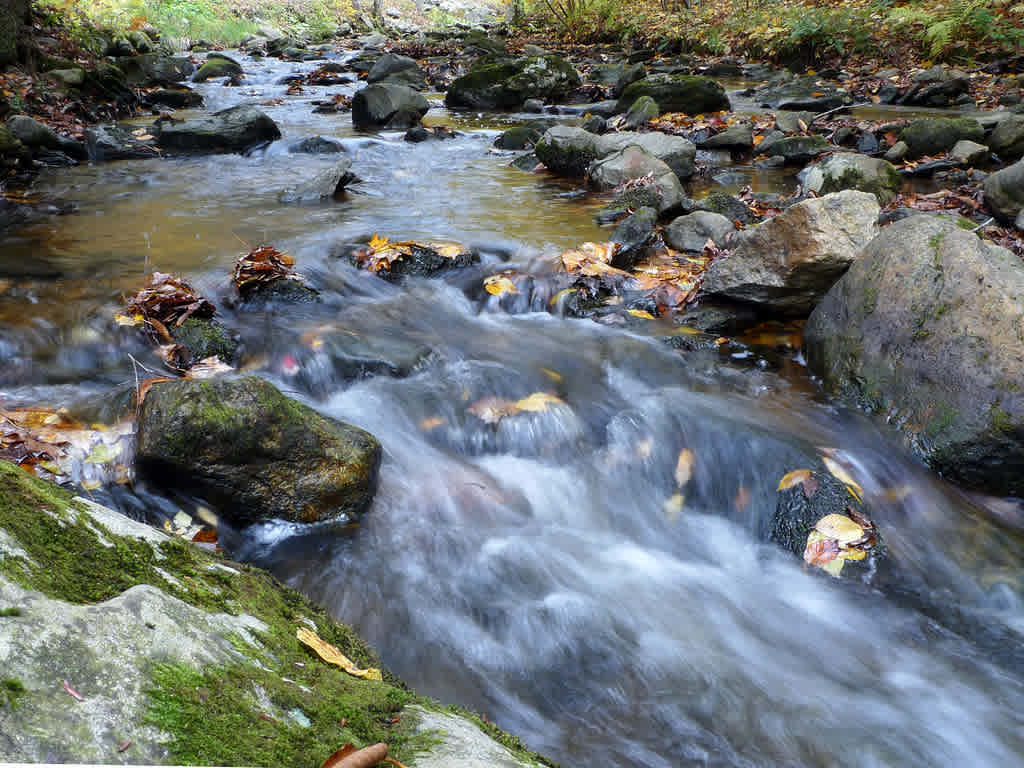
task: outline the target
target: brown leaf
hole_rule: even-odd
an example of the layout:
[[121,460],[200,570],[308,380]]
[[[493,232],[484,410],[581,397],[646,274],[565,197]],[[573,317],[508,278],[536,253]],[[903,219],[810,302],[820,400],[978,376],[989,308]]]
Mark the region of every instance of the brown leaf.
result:
[[80,702],[84,702],[85,700],[84,696],[83,696],[70,686],[67,680],[62,680],[63,687],[66,692],[75,699]]
[[388,745],[381,742],[368,747],[356,750],[352,744],[347,744],[329,757],[320,768],[371,768],[386,759],[388,751]]

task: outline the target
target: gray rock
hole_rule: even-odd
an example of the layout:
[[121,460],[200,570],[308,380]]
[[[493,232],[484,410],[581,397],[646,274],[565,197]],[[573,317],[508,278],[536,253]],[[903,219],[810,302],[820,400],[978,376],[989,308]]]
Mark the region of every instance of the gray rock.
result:
[[698,146],[703,149],[725,149],[747,151],[753,149],[753,127],[748,123],[739,123],[728,128],[699,142]]
[[386,53],[376,61],[367,76],[367,83],[388,82],[407,86],[417,90],[425,90],[426,86],[425,76],[415,59],[390,53]]
[[987,176],[983,184],[986,205],[999,220],[1009,224],[1019,218],[1020,213],[1024,208],[1024,159],[1012,165]]
[[529,149],[533,147],[541,137],[541,132],[532,126],[525,125],[523,126],[517,126],[504,132],[495,139],[494,146],[497,148],[511,150],[520,150]]
[[161,88],[146,93],[143,98],[144,103],[151,106],[160,106],[172,109],[184,109],[200,107],[203,103],[203,99],[200,93],[187,88],[177,88],[169,89]]
[[429,103],[421,93],[406,86],[387,83],[377,83],[358,91],[353,98],[352,107],[352,124],[359,129],[374,129],[386,127],[407,127],[418,122],[430,107]]
[[429,734],[432,740],[429,753],[415,758],[417,768],[518,768],[537,768],[536,764],[522,761],[506,748],[488,736],[475,724],[461,716],[447,713],[429,711],[420,707],[409,707],[406,711],[411,713],[416,719],[418,731]]
[[309,407],[286,397],[265,380],[252,377],[235,380],[175,381],[154,385],[143,402],[138,415],[138,470],[156,483],[170,482],[178,490],[190,488],[222,506],[222,513],[240,525],[275,517],[302,523],[361,514],[372,501],[381,454],[380,445],[372,435],[358,428],[323,417]]
[[304,202],[314,202],[331,198],[339,194],[346,186],[358,178],[351,172],[352,160],[348,156],[342,158],[329,168],[321,172],[309,181],[287,190],[283,191],[279,197],[280,201],[285,203]]
[[721,214],[731,221],[739,221],[742,225],[754,221],[756,217],[748,206],[738,198],[722,192],[711,192],[704,197],[694,202],[692,209]]
[[769,83],[755,91],[755,97],[762,106],[777,110],[785,110],[800,111],[807,110],[818,113],[852,103],[852,97],[846,91],[824,82],[816,74],[791,79],[782,83]]
[[1018,383],[1024,379],[1024,266],[1015,254],[982,240],[944,217],[916,216],[891,224],[863,250],[847,274],[835,285],[809,319],[803,335],[809,367],[821,376],[826,389],[883,412],[898,413],[919,451],[934,468],[956,482],[1000,495],[1024,495],[1024,397]]
[[8,119],[7,126],[11,133],[25,145],[32,148],[60,149],[62,143],[59,136],[49,127],[26,115],[14,115]]
[[782,157],[786,164],[805,164],[831,148],[825,136],[815,134],[811,136],[787,136],[772,142],[769,149],[763,151],[774,156]]
[[708,211],[696,211],[676,218],[665,228],[664,235],[666,242],[674,249],[689,252],[702,252],[706,243],[710,239],[719,247],[726,246],[728,236],[736,230],[732,221],[723,215]]
[[902,188],[903,180],[898,171],[885,160],[852,153],[835,153],[809,169],[803,182],[804,188],[817,194],[825,194],[850,189],[871,193],[875,195],[880,204],[884,205],[896,196]]
[[274,121],[262,111],[250,105],[239,105],[203,117],[170,124],[160,120],[154,127],[157,145],[165,149],[197,153],[240,152],[280,138],[280,130]]
[[86,145],[89,159],[98,162],[126,159],[145,159],[159,156],[159,152],[156,148],[152,137],[143,140],[136,136],[127,128],[115,125],[104,126],[98,125],[85,130]]
[[896,142],[883,156],[886,161],[893,162],[900,162],[907,156],[909,149],[907,143],[901,140]]
[[777,113],[776,118],[776,128],[785,133],[802,133],[811,125],[816,113],[809,111],[782,111]]
[[595,147],[599,157],[603,157],[632,145],[639,146],[649,153],[667,164],[682,181],[693,175],[696,149],[693,143],[682,137],[656,132],[643,133],[627,132],[605,134],[597,138]]
[[766,309],[796,315],[808,313],[849,266],[861,248],[877,234],[880,208],[874,194],[848,190],[801,202],[759,225],[734,236],[730,256],[713,261],[705,274],[704,290],[707,294],[756,304]]
[[900,138],[908,147],[907,157],[911,159],[927,155],[935,155],[949,151],[961,138],[979,142],[984,139],[984,130],[978,122],[969,118],[941,118],[937,117],[914,120],[900,133]]
[[642,96],[635,101],[626,114],[624,118],[623,127],[630,130],[634,130],[644,126],[649,122],[658,118],[660,111],[658,104],[649,96]]
[[959,163],[972,166],[985,162],[988,158],[990,152],[988,147],[982,144],[964,139],[960,139],[949,152],[950,158]]
[[600,190],[611,190],[630,181],[634,182],[646,178],[651,180],[643,186],[649,187],[657,197],[657,208],[660,213],[673,209],[681,203],[685,196],[678,177],[667,164],[637,145],[631,145],[593,163],[588,172],[590,184]]
[[609,241],[621,245],[612,262],[614,266],[624,269],[628,269],[639,255],[642,248],[648,241],[653,233],[658,217],[658,211],[651,207],[641,207],[617,226]]
[[636,100],[643,96],[650,96],[664,112],[681,112],[692,115],[731,109],[731,105],[723,87],[712,79],[699,76],[686,75],[654,74],[630,84],[623,91],[616,105],[616,111],[620,113],[627,112]]
[[81,87],[86,82],[86,74],[84,69],[76,67],[72,68],[51,70],[45,74],[49,77],[67,87]]
[[557,100],[579,86],[581,82],[579,75],[569,62],[555,54],[539,57],[525,57],[477,66],[451,84],[445,98],[445,105],[449,107],[463,107],[475,109],[513,109],[521,107],[527,99]]
[[1016,114],[1011,114],[998,123],[990,136],[989,143],[991,150],[1006,159],[1015,159],[1024,155],[1024,115]]
[[616,79],[613,87],[612,94],[615,98],[619,98],[628,86],[635,82],[644,79],[647,75],[647,71],[644,64],[639,62],[624,68]]
[[560,125],[550,128],[536,144],[534,151],[542,163],[555,174],[572,177],[581,177],[585,175],[591,163],[603,156],[597,146],[598,136],[576,127]]
[[339,141],[319,136],[313,136],[304,139],[289,146],[288,153],[317,154],[330,154],[344,152],[345,150],[344,145]]

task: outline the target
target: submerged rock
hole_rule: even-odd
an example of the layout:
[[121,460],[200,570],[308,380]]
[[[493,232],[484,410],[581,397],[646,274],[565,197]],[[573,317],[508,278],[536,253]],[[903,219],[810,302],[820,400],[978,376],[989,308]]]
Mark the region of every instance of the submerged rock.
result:
[[1024,495],[1024,399],[1019,384],[1024,378],[1024,267],[1016,256],[941,217],[917,216],[892,224],[863,249],[848,273],[836,284],[812,314],[803,333],[808,364],[828,390],[880,411],[899,415],[919,451],[935,469],[957,482],[998,494]]
[[799,203],[759,225],[736,234],[733,239],[731,255],[713,261],[705,274],[703,289],[707,294],[756,304],[765,309],[797,315],[808,313],[849,266],[859,252],[878,232],[879,204],[873,195],[856,191],[844,191]]
[[309,407],[288,398],[263,379],[252,377],[236,380],[174,381],[154,385],[141,405],[138,420],[138,459],[140,472],[161,484],[168,484],[180,490],[186,487],[218,504],[222,515],[240,525],[275,518],[308,523],[344,515],[357,516],[367,509],[373,497],[381,453],[380,445],[372,435],[358,428],[323,417]]
[[561,98],[580,85],[581,81],[578,72],[564,59],[554,54],[484,63],[474,67],[466,74],[456,79],[450,86],[445,99],[445,106],[479,109],[512,109],[521,107],[527,99],[535,98],[549,100]]

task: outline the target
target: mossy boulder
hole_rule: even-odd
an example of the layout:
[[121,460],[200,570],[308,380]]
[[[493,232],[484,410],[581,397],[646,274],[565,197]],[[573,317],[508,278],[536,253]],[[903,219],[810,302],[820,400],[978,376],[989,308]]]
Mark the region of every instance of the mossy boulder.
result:
[[1024,296],[1024,267],[1019,258],[963,229],[957,222],[942,217],[916,216],[892,224],[862,250],[847,273],[833,287],[810,316],[804,334],[806,360],[827,390],[884,413],[898,413],[921,456],[949,479],[996,494],[1024,495]]
[[536,144],[534,150],[539,160],[552,172],[560,175],[572,177],[583,177],[591,164],[601,156],[597,146],[598,136],[579,128],[568,126],[555,126],[547,131]]
[[176,342],[184,346],[193,362],[215,356],[227,363],[232,363],[237,352],[238,344],[227,329],[212,319],[190,317],[179,326],[169,329]]
[[634,101],[625,115],[624,120],[624,127],[630,130],[634,130],[644,126],[649,122],[658,118],[661,113],[659,106],[651,97],[646,95],[640,97]]
[[479,109],[513,109],[521,107],[527,99],[553,100],[563,97],[581,84],[580,76],[568,61],[556,55],[546,55],[483,63],[473,67],[468,73],[456,79],[450,86],[445,99],[446,106]]
[[201,494],[220,506],[222,516],[241,525],[271,518],[308,522],[362,514],[372,501],[381,454],[380,444],[372,435],[356,427],[325,418],[307,406],[283,396],[274,386],[257,377],[234,380],[179,381],[154,385],[143,402],[138,417],[138,460],[140,473],[164,485]]
[[930,117],[915,120],[905,127],[899,137],[908,147],[907,157],[912,159],[923,156],[940,154],[949,151],[959,141],[963,139],[978,142],[984,141],[984,129],[976,120],[969,118],[952,118]]
[[1015,159],[1024,155],[1024,115],[1012,114],[999,121],[992,133],[989,142],[990,149],[1005,159]]
[[497,137],[494,143],[495,148],[510,150],[524,150],[533,147],[539,140],[542,134],[536,127],[528,125],[516,126],[507,130]]
[[625,87],[615,107],[617,113],[627,112],[640,97],[649,96],[663,112],[680,112],[693,115],[731,109],[731,105],[723,87],[712,79],[700,76],[688,75],[654,74],[632,83]]
[[884,205],[897,195],[902,188],[903,180],[896,168],[883,159],[852,153],[836,153],[810,168],[803,182],[804,188],[820,195],[850,189],[868,192],[875,195],[880,204]]
[[195,73],[192,78],[193,82],[200,83],[213,78],[232,77],[243,74],[242,66],[236,61],[227,57],[215,57],[211,56]]

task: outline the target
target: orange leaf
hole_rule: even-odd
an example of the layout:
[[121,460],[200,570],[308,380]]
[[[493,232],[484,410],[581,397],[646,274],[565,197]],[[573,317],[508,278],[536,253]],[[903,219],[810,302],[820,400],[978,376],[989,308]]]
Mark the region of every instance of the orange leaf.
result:
[[379,743],[357,750],[351,744],[347,744],[329,757],[323,764],[321,768],[372,768],[382,761],[387,757],[388,745],[384,743]]

